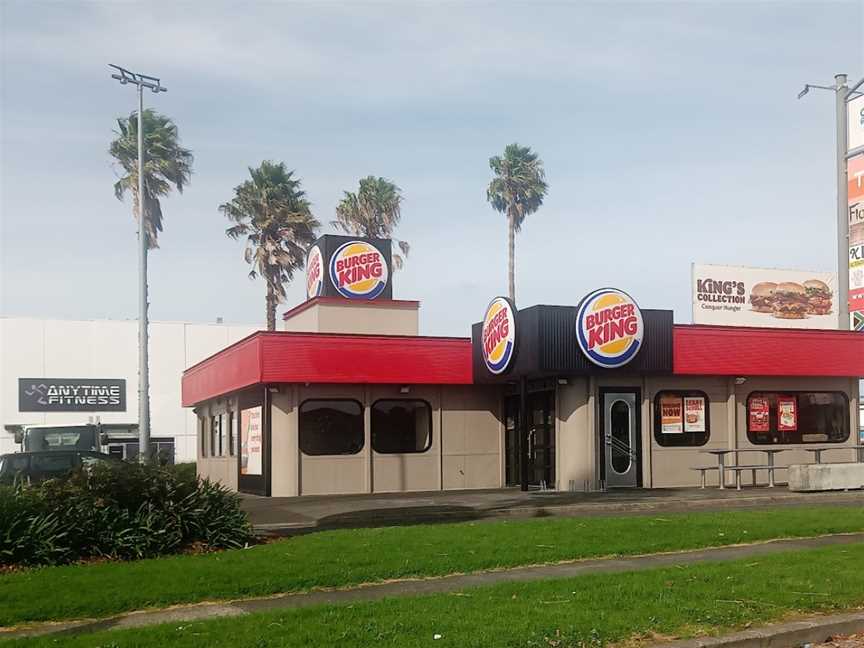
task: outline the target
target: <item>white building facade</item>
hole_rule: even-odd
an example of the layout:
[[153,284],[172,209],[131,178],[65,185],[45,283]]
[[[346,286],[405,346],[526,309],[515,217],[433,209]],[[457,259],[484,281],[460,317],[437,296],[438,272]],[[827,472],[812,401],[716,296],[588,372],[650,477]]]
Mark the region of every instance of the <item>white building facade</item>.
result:
[[[138,324],[136,320],[64,320],[0,317],[0,453],[18,450],[13,437],[3,426],[27,424],[77,424],[99,420],[104,423],[138,423]],[[172,449],[175,462],[194,461],[196,457],[196,417],[193,411],[181,407],[181,378],[183,370],[257,330],[254,325],[211,324],[157,321],[150,324],[150,378],[151,436]],[[44,383],[94,380],[109,383],[123,392],[121,398],[103,406],[98,399],[88,405],[70,407],[54,404],[43,408],[33,405],[32,399],[22,394],[34,384],[33,379],[42,379]],[[128,452],[132,449],[116,446],[111,451]]]

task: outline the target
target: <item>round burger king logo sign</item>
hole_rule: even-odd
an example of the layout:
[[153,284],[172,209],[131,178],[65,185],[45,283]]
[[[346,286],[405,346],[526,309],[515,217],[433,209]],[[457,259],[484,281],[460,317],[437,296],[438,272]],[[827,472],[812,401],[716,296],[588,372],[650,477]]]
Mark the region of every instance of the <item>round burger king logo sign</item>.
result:
[[579,347],[591,362],[603,368],[616,368],[626,364],[634,357],[641,347],[644,331],[644,325],[640,309],[633,298],[623,291],[611,287],[594,291],[584,298],[577,309],[576,332]]
[[329,271],[332,284],[342,296],[350,298],[357,298],[374,299],[383,292],[386,287],[389,274],[389,270],[386,261],[380,251],[371,244],[361,241],[349,241],[339,247],[331,257]]
[[481,336],[482,344],[482,353],[485,365],[492,374],[500,374],[506,371],[513,357],[515,349],[515,321],[513,309],[509,301],[502,297],[495,297],[488,306],[483,320]]
[[311,299],[315,297],[320,296],[323,291],[323,258],[320,250],[317,246],[313,246],[308,252],[306,264],[306,276],[307,298]]

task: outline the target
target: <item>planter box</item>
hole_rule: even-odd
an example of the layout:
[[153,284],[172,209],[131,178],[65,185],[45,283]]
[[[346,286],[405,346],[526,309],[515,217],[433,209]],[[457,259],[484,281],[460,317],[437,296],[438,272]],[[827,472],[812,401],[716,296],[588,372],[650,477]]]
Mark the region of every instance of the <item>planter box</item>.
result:
[[788,486],[790,491],[826,491],[860,489],[864,488],[864,463],[831,463],[827,464],[803,464],[790,465],[788,471]]

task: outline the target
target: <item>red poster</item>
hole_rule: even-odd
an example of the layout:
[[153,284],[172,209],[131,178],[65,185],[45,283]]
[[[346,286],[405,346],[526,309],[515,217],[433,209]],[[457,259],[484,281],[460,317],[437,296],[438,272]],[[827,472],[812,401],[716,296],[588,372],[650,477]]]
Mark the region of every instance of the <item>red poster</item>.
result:
[[777,401],[778,413],[778,431],[797,431],[797,404],[795,396],[779,396]]
[[749,425],[748,429],[753,432],[766,432],[770,431],[770,405],[768,399],[764,398],[751,398],[749,402]]

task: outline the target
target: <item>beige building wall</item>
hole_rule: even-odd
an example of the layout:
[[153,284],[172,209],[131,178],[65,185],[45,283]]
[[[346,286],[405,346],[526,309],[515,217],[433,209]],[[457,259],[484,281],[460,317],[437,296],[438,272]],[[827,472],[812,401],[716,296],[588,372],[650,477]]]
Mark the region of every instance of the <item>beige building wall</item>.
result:
[[498,387],[470,386],[442,386],[442,407],[440,412],[442,435],[441,473],[443,490],[497,488],[504,486],[504,430],[500,416],[501,402]]
[[[691,467],[717,465],[716,457],[700,451],[715,449],[757,449],[769,447],[751,444],[747,437],[746,400],[752,391],[841,391],[849,398],[850,436],[847,441],[823,453],[823,461],[852,461],[854,457],[851,447],[857,443],[859,393],[857,380],[842,378],[749,378],[738,386],[734,378],[703,376],[659,376],[653,377],[625,376],[612,379],[572,378],[557,387],[556,446],[556,489],[561,490],[580,490],[599,487],[599,416],[602,405],[598,396],[601,388],[639,388],[641,393],[642,486],[649,488],[691,487],[700,485],[699,473]],[[663,390],[687,390],[702,391],[707,395],[710,436],[706,445],[697,447],[663,447],[654,437],[655,396]],[[777,455],[776,464],[780,466],[813,461],[813,454],[800,445],[771,445],[788,450]],[[741,455],[739,464],[766,463],[766,456],[758,451]],[[716,484],[717,476],[708,476],[709,484]],[[726,464],[733,465],[736,459],[729,457]],[[778,480],[785,480],[785,474],[779,473]]]
[[289,317],[283,321],[283,330],[297,332],[337,333],[416,336],[419,334],[419,303],[409,301],[397,301],[377,302],[373,300],[355,300],[342,299],[335,301],[319,300],[288,313]]

